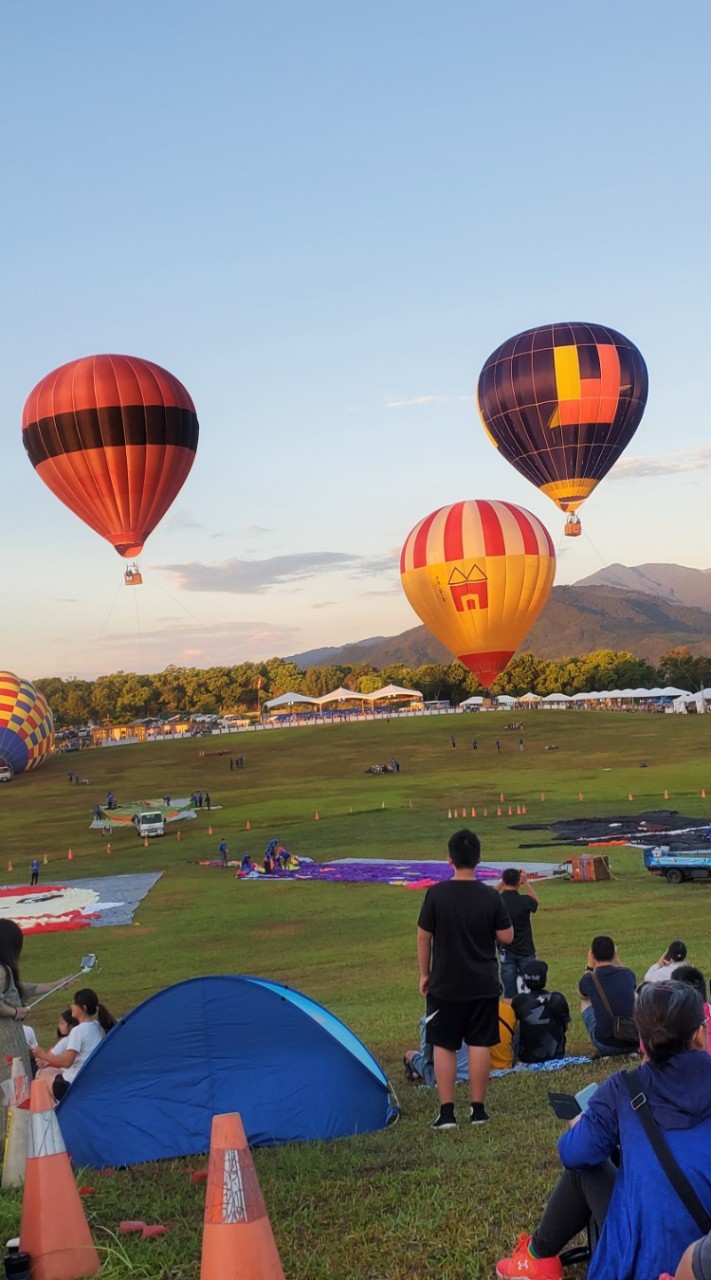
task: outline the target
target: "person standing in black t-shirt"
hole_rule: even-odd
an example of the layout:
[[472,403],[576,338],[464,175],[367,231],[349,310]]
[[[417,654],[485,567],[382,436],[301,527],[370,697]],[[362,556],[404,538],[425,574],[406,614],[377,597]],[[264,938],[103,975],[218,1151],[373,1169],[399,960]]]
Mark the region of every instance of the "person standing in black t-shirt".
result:
[[[497,887],[514,928],[513,941],[508,945],[500,948],[501,979],[503,984],[505,999],[512,1000],[518,993],[517,979],[528,961],[535,959],[536,954],[531,925],[531,917],[538,909],[539,901],[525,871],[509,867],[502,872],[502,878]],[[525,892],[519,894],[519,888]]]
[[441,1109],[433,1128],[448,1129],[456,1127],[454,1096],[456,1076],[456,1052],[463,1040],[467,1044],[471,1100],[470,1123],[485,1123],[488,1119],[484,1104],[490,1069],[490,1047],[498,1043],[499,976],[496,955],[497,942],[508,946],[515,933],[501,898],[493,888],[475,879],[475,870],[480,858],[480,841],[472,831],[464,829],[453,834],[448,843],[449,860],[454,869],[453,878],[428,888],[418,919],[417,947],[420,973],[419,993],[427,997],[427,1042],[433,1046],[435,1076]]

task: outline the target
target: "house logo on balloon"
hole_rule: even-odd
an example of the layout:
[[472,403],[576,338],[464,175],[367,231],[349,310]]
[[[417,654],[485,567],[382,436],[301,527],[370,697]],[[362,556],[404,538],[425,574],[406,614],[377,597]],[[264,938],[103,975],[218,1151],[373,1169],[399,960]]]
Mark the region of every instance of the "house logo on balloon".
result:
[[480,607],[484,609],[488,608],[488,580],[477,564],[467,571],[456,565],[449,576],[448,584],[455,607],[459,612]]
[[[502,456],[566,515],[565,536],[580,537],[581,526],[577,511],[622,454],[641,421],[647,399],[648,379],[645,362],[637,347],[618,331],[596,324],[568,323],[543,326],[525,331],[503,343],[486,360],[478,382],[478,409],[487,437]],[[418,523],[408,536],[401,552],[401,581],[407,598],[424,625],[488,688],[504,669],[547,603],[554,582],[556,558],[552,538],[540,520],[527,510],[508,502],[469,500],[436,510]]]

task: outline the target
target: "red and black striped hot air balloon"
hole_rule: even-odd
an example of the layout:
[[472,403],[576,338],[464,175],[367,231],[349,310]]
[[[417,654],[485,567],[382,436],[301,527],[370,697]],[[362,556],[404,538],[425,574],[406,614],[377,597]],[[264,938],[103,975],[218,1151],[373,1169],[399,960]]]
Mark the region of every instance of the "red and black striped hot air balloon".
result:
[[121,556],[131,559],[139,554],[147,538],[165,514],[185,482],[194,460],[199,430],[194,404],[187,390],[173,374],[145,359],[120,355],[94,355],[75,360],[56,369],[41,380],[27,398],[22,419],[23,442],[33,466],[55,496],[112,545]]

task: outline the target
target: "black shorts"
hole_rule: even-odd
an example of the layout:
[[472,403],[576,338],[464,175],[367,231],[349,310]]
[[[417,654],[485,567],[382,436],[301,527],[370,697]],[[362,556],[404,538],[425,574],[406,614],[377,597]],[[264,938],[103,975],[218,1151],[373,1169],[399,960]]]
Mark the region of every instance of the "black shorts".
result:
[[491,1047],[500,1041],[500,1032],[498,1016],[499,997],[495,996],[460,1002],[444,1001],[428,995],[427,1004],[427,1015],[435,1014],[426,1024],[426,1042],[431,1045],[454,1051],[458,1050],[463,1042],[471,1047]]

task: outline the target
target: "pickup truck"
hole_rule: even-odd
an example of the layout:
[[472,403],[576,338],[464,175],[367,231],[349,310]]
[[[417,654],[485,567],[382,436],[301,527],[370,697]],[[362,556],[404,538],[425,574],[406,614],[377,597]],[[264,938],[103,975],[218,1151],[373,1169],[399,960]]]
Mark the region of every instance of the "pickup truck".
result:
[[0,766],[0,782],[7,782],[11,781],[14,775],[12,769],[6,766]]
[[711,843],[706,849],[688,850],[675,852],[664,846],[644,849],[644,865],[650,873],[662,876],[671,884],[677,885],[686,880],[705,880],[711,878]]

